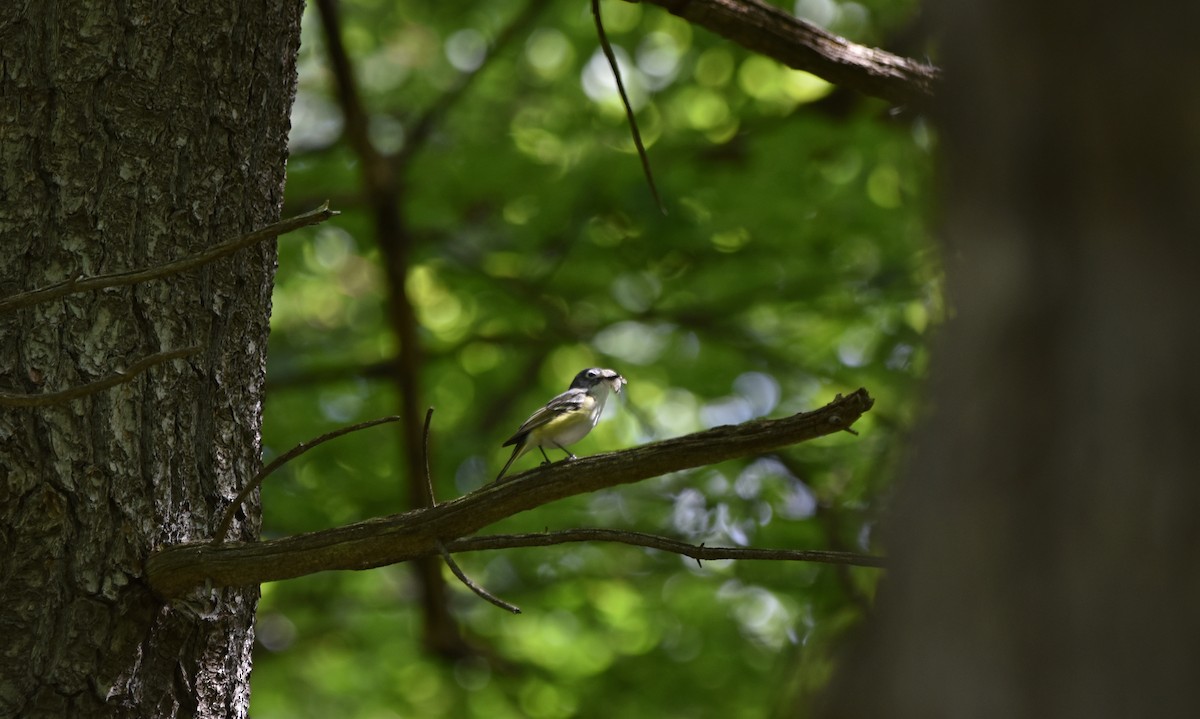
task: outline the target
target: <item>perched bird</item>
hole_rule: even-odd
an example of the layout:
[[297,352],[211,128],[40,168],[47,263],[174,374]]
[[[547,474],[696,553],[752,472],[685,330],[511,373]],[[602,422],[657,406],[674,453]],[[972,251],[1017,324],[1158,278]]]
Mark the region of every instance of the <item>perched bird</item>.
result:
[[549,447],[558,448],[567,454],[569,459],[577,458],[565,447],[582,439],[597,424],[611,390],[619,393],[627,380],[612,369],[590,368],[577,373],[568,390],[555,397],[526,420],[520,427],[502,446],[516,445],[513,452],[495,481],[500,480],[515,460],[535,447],[541,451],[547,463],[551,462],[543,449]]

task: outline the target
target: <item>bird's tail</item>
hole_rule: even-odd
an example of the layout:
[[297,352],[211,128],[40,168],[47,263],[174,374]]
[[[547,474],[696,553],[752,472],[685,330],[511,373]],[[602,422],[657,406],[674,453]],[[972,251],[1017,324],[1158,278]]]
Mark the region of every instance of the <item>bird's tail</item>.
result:
[[528,445],[526,441],[518,441],[515,446],[512,454],[497,477],[495,481],[499,482],[515,460],[524,453]]

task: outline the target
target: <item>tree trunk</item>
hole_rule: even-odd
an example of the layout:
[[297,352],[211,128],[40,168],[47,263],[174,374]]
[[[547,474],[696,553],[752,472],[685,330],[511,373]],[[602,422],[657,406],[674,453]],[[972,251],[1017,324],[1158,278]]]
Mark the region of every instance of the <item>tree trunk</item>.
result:
[[[0,410],[0,717],[236,717],[246,715],[256,590],[197,592],[189,603],[166,605],[142,581],[143,561],[155,546],[209,537],[229,501],[260,464],[260,413],[275,250],[268,242],[199,270],[142,284],[74,295],[0,316],[0,390],[32,394],[52,392],[96,381],[158,351],[198,347],[197,354],[158,366],[109,390],[47,408]],[[73,278],[140,268],[175,259],[274,221],[280,212],[302,2],[259,3],[129,0],[119,3],[17,0],[0,18],[0,297]],[[243,539],[258,534],[257,504],[235,526]]]
[[880,595],[881,620],[840,676],[828,717],[1194,717],[1200,702],[1200,495],[1196,450],[1200,394],[1200,280],[1200,102],[1194,79],[1200,69],[1200,45],[1194,39],[1200,4],[1159,1],[1132,6],[1112,2],[1059,4],[1022,0],[946,2],[944,130],[949,283],[955,316],[941,338],[931,389],[932,408],[900,495],[889,546],[894,566]]

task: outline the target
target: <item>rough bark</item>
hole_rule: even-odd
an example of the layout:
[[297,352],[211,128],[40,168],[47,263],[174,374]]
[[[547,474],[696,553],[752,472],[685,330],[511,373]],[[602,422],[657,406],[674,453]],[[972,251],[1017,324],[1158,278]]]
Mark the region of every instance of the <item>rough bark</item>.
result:
[[1027,0],[946,2],[946,95],[943,109],[949,278],[955,315],[939,345],[932,386],[933,414],[918,439],[888,544],[892,570],[881,594],[881,621],[845,670],[828,717],[1193,717],[1200,705],[1200,530],[1195,429],[1200,425],[1200,332],[1197,328],[1200,256],[1200,100],[1192,81],[1200,67],[1200,45],[1194,40],[1200,5],[1159,0],[1131,7],[1114,3],[1050,4]]
[[[62,405],[0,411],[0,717],[230,717],[245,716],[257,588],[199,592],[188,605],[162,603],[143,581],[143,561],[156,547],[210,536],[224,504],[259,465],[260,411],[275,246],[270,241],[171,278],[64,297],[0,315],[0,388],[17,393],[53,392],[97,380],[152,354],[196,345],[200,353],[152,368],[132,381]],[[26,1],[0,15],[0,297],[47,286],[73,276],[102,274],[167,262],[272,222],[281,209],[289,111],[294,88],[301,4],[128,0],[122,3]],[[256,506],[237,528],[247,540],[258,534]]]

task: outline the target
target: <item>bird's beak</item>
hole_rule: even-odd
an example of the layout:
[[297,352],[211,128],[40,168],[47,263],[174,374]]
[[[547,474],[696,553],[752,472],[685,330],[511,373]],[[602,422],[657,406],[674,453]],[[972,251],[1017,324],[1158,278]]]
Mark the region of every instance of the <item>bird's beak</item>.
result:
[[611,390],[620,393],[622,385],[629,383],[625,378],[615,371],[610,369],[604,369],[600,380],[609,386]]

